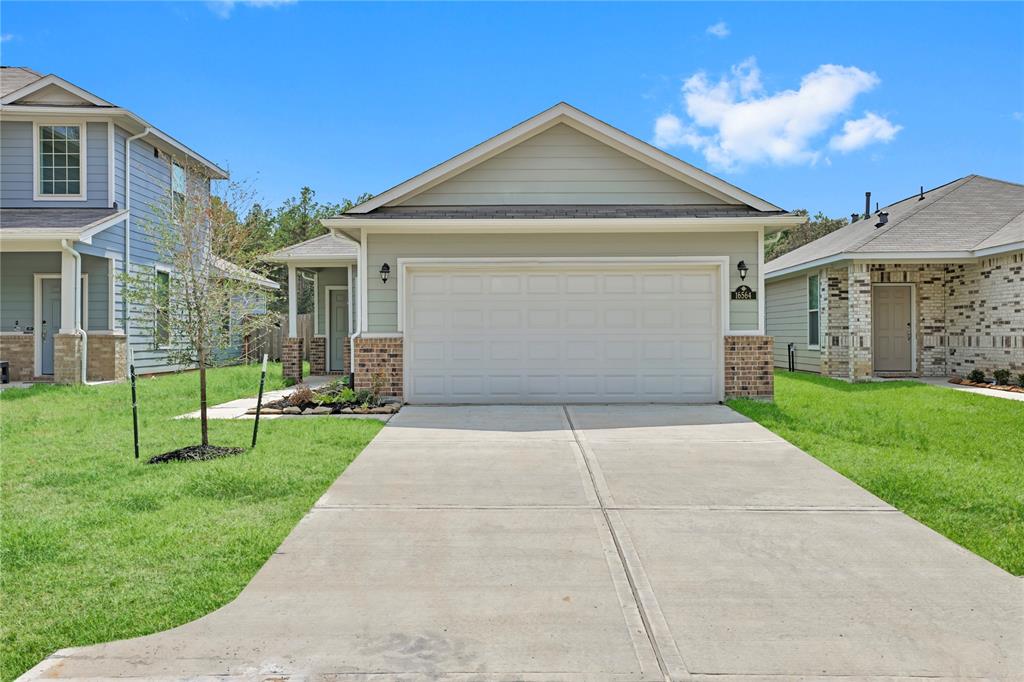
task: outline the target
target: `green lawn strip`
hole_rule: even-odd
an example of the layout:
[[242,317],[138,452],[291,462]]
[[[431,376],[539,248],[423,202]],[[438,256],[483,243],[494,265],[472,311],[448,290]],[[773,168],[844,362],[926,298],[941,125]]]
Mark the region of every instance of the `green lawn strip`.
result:
[[[56,649],[143,635],[190,621],[232,600],[314,502],[382,427],[378,421],[332,419],[268,420],[261,424],[258,448],[239,456],[210,461],[148,465],[140,463],[152,455],[199,442],[198,420],[173,420],[174,416],[197,409],[198,380],[194,372],[139,380],[142,461],[133,460],[129,388],[126,384],[78,387],[39,386],[0,393],[0,460],[2,479],[0,534],[0,678],[11,680]],[[210,405],[256,394],[260,374],[257,367],[232,367],[209,372]],[[210,420],[210,440],[215,445],[248,446],[253,424],[248,420]],[[267,390],[283,387],[280,365],[271,368]]]
[[1024,404],[906,381],[852,384],[808,374],[777,372],[775,403],[731,399],[729,406],[763,425],[899,509],[933,529],[1015,575],[1024,575]]

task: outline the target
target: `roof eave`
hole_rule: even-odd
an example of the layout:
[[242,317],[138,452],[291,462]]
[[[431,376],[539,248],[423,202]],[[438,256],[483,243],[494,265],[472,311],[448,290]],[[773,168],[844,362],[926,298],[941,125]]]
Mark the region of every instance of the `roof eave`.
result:
[[380,219],[350,216],[323,219],[322,224],[333,229],[356,228],[371,228],[389,231],[406,230],[448,232],[499,231],[522,232],[555,230],[565,232],[599,232],[694,231],[702,229],[753,229],[764,228],[767,235],[778,230],[805,224],[807,217],[800,215],[784,214],[763,216],[708,218],[507,218],[469,219],[447,218]]

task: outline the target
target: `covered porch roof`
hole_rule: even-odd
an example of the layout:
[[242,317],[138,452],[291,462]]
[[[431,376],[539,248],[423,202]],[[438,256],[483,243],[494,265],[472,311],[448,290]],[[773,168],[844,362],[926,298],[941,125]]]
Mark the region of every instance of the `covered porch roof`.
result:
[[359,244],[352,240],[332,232],[327,234],[277,250],[263,257],[265,261],[276,263],[280,263],[302,268],[331,267],[356,263],[359,256]]
[[90,243],[94,235],[124,220],[128,214],[128,210],[111,208],[47,208],[0,208],[0,243],[14,241],[70,240]]

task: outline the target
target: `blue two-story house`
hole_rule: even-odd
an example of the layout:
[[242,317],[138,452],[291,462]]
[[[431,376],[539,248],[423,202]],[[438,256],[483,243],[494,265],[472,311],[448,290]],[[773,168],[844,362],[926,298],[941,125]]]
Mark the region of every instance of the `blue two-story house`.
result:
[[11,381],[51,380],[62,383],[124,379],[129,345],[140,374],[178,369],[166,361],[167,332],[154,311],[123,305],[120,273],[140,274],[149,269],[156,279],[171,277],[170,268],[160,262],[146,223],[154,219],[153,210],[186,170],[205,173],[207,182],[229,177],[226,171],[142,118],[55,75],[44,75],[27,68],[0,67],[0,360],[7,361]]

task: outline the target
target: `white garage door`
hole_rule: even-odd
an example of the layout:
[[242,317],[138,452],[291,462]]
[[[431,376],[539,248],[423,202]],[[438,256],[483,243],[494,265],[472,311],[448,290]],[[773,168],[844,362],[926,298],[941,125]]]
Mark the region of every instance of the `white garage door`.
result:
[[410,267],[404,282],[405,398],[412,403],[705,402],[720,400],[722,342],[719,275],[717,267],[638,264],[560,264],[480,266]]

